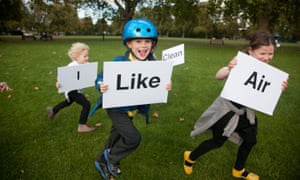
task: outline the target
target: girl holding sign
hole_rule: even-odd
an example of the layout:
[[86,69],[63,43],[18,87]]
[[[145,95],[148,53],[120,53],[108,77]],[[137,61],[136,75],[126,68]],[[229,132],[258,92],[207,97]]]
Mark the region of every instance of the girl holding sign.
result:
[[[135,114],[140,113],[145,114],[147,119],[150,106],[151,105],[147,104],[146,105],[128,106],[116,108],[108,108],[107,112],[112,122],[112,125],[110,135],[103,149],[100,153],[98,158],[95,162],[95,166],[103,178],[107,179],[112,176],[118,176],[121,174],[120,165],[121,160],[123,159],[133,152],[139,145],[141,141],[141,136],[134,124],[132,120]],[[155,60],[154,54],[154,50],[157,44],[158,36],[156,28],[151,21],[144,19],[134,19],[127,22],[123,30],[123,44],[128,48],[124,56],[120,56],[112,61],[122,61],[126,62],[141,61],[150,61]],[[109,87],[108,85],[103,83],[102,73],[100,73],[97,78],[96,83],[96,87],[101,93],[105,93]],[[171,84],[167,85],[167,90],[171,90]]]
[[[239,145],[237,156],[234,166],[232,169],[232,176],[236,178],[241,178],[249,180],[258,180],[259,176],[245,169],[246,160],[256,142],[257,130],[257,118],[252,110],[240,104],[218,97],[214,102],[201,116],[196,123],[191,134],[192,138],[208,129],[212,130],[213,137],[203,142],[192,151],[185,151],[184,154],[184,165],[183,163],[184,172],[188,175],[192,174],[192,168],[196,160],[203,155],[212,150],[221,147],[228,139]],[[276,44],[272,35],[268,32],[256,32],[251,38],[246,53],[263,62],[268,63],[272,60]],[[222,80],[227,78],[232,68],[234,68],[237,63],[237,59],[233,58],[226,67],[221,68],[216,74],[216,79]],[[287,87],[287,80],[282,85],[282,91]]]
[[[74,90],[67,92],[65,92],[65,97],[67,98],[63,101],[57,104],[54,108],[50,107],[47,107],[46,112],[47,110],[48,118],[52,120],[57,113],[64,108],[71,105],[74,101],[75,102],[83,107],[82,108],[79,119],[78,132],[90,132],[94,130],[96,128],[91,127],[87,124],[88,116],[90,108],[90,103],[83,94],[82,89],[77,89],[79,90]],[[74,43],[70,49],[68,53],[69,57],[71,58],[72,62],[67,65],[69,66],[73,66],[81,64],[85,64],[88,63],[89,55],[89,46],[83,43]],[[58,88],[60,87],[60,83],[56,81],[56,87]]]

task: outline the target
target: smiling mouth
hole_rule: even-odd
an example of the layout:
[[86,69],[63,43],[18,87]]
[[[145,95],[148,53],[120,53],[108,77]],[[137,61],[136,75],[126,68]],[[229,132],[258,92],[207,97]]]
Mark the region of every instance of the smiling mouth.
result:
[[145,57],[147,53],[147,49],[143,49],[145,50],[138,50],[138,52],[139,56],[144,57]]

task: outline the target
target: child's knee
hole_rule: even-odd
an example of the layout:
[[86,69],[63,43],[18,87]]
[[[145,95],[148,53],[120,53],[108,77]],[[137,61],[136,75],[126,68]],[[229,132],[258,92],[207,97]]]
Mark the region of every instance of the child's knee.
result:
[[257,142],[256,136],[248,136],[248,137],[243,139],[243,143],[247,146],[249,147],[253,147]]
[[141,141],[141,135],[138,133],[137,133],[133,136],[129,137],[125,140],[127,144],[128,145],[134,148],[139,146],[139,145]]
[[83,103],[82,106],[84,109],[88,109],[89,110],[91,106],[91,103],[88,101],[87,101]]

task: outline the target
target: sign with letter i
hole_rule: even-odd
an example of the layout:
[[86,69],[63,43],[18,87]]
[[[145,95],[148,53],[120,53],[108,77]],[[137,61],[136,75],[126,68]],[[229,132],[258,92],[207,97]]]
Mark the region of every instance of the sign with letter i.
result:
[[61,93],[67,91],[68,91],[90,87],[94,86],[95,80],[97,76],[98,63],[96,62],[92,62],[92,63],[76,65],[74,66],[70,66],[58,67],[57,71],[58,79],[59,84],[60,82],[60,87],[57,92]]

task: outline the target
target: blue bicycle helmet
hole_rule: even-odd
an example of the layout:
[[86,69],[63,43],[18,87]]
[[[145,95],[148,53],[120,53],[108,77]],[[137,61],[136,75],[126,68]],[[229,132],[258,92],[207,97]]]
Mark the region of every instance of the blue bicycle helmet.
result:
[[152,22],[146,19],[142,19],[138,18],[137,19],[133,19],[127,22],[123,30],[123,37],[122,37],[124,45],[126,45],[126,41],[131,39],[144,38],[148,38],[154,40],[156,45],[156,43],[158,38],[158,34],[155,26]]

